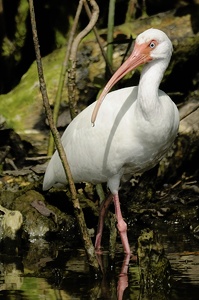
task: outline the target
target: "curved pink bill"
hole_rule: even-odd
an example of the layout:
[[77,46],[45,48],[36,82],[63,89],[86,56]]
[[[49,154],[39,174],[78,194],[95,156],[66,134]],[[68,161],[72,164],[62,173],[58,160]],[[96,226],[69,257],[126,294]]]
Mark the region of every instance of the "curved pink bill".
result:
[[95,107],[92,114],[91,121],[91,122],[94,127],[97,116],[100,107],[105,97],[114,85],[123,77],[129,72],[136,68],[137,67],[145,63],[150,61],[152,59],[150,55],[150,50],[152,50],[148,47],[148,43],[144,43],[142,44],[136,44],[132,53],[129,57],[122,65],[114,74],[108,82],[102,92],[99,98],[96,103]]

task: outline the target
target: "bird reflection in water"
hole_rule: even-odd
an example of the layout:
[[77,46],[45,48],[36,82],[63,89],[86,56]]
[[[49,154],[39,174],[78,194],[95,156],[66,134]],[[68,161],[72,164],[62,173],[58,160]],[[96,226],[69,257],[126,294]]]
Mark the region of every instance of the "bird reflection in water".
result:
[[[106,260],[106,255],[102,254],[96,254],[98,262],[100,266],[102,273],[102,278],[100,292],[101,294],[100,299],[116,299],[113,297],[116,297],[116,292],[115,288],[112,287],[112,280],[111,280],[109,271],[107,271],[106,262],[103,261]],[[124,292],[128,286],[128,273],[129,263],[131,256],[131,254],[126,254],[122,263],[122,266],[118,277],[117,286],[117,300],[122,300]]]

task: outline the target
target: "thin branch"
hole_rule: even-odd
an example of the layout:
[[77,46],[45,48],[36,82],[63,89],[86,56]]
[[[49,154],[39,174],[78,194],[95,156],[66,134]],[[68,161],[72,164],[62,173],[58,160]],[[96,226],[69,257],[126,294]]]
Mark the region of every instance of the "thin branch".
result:
[[[99,8],[95,0],[89,0],[93,10],[92,12],[92,16],[87,26],[78,34],[73,43],[71,48],[70,59],[70,68],[68,72],[68,86],[69,104],[71,116],[73,118],[75,117],[77,112],[76,107],[76,95],[75,97],[76,91],[76,63],[77,51],[79,44],[82,40],[92,29],[96,23],[98,19],[99,13]],[[79,0],[83,3],[87,0]]]
[[199,109],[199,105],[198,105],[190,111],[185,114],[186,115],[181,116],[180,121],[181,121],[187,117],[191,114]]
[[108,22],[108,26],[107,43],[108,43],[107,50],[107,57],[110,64],[112,67],[113,50],[113,43],[112,45],[113,39],[114,26],[115,10],[115,0],[110,0],[109,5]]
[[[66,75],[66,73],[68,69],[69,57],[71,50],[72,43],[74,38],[75,32],[77,28],[79,17],[81,13],[83,4],[82,1],[80,1],[77,9],[72,28],[71,28],[68,42],[65,56],[63,64],[61,69],[59,81],[58,88],[55,99],[55,103],[53,111],[53,118],[56,125],[57,125],[58,114],[59,112],[62,94],[64,86]],[[49,143],[48,146],[48,151],[47,155],[51,157],[54,151],[54,140],[52,135],[50,131]]]
[[94,248],[91,241],[85,222],[84,216],[78,199],[76,190],[75,186],[70,169],[60,138],[59,133],[53,121],[53,118],[50,106],[45,82],[43,72],[43,68],[41,58],[40,49],[37,32],[34,9],[33,0],[29,0],[30,13],[31,21],[33,36],[33,40],[35,49],[37,66],[41,92],[46,113],[49,123],[51,131],[55,141],[56,147],[63,165],[64,170],[70,187],[72,201],[74,210],[77,220],[81,233],[82,239],[84,243],[84,247],[88,258],[89,263],[93,268],[95,272],[98,272],[98,263],[95,254]]
[[[97,30],[96,26],[94,26],[93,29],[95,36],[101,51],[103,57],[109,72],[112,76],[113,72],[113,71],[112,67],[109,62],[107,58],[106,52],[105,52],[101,42],[100,39],[100,37]],[[92,15],[89,7],[86,1],[85,0],[84,5],[85,9],[87,14],[89,18],[90,20],[92,16]]]

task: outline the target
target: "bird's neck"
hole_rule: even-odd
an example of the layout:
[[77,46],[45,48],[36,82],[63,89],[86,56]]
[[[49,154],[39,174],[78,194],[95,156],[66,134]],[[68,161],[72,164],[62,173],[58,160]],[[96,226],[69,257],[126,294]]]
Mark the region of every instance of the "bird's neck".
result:
[[137,102],[138,108],[142,114],[144,118],[149,119],[154,117],[154,114],[156,114],[160,112],[160,103],[158,95],[158,91],[159,87],[161,81],[165,70],[168,64],[165,61],[161,60],[155,60],[145,65],[144,68],[143,68],[139,84],[138,93],[138,100]]

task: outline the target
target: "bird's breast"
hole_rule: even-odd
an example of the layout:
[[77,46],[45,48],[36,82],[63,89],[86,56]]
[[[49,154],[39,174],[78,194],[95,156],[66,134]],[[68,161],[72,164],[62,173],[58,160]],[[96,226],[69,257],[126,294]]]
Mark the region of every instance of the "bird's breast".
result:
[[157,164],[165,154],[172,144],[178,132],[179,120],[179,114],[175,105],[170,99],[168,103],[164,103],[161,111],[151,119],[146,119],[138,114],[136,108],[136,101],[134,104],[121,121],[116,130],[115,135],[112,139],[112,144],[110,148],[109,158],[107,158],[107,163],[112,156],[114,157],[114,161],[118,163],[118,170],[123,164],[123,168],[131,170],[131,173],[138,172],[143,172],[151,168]]

